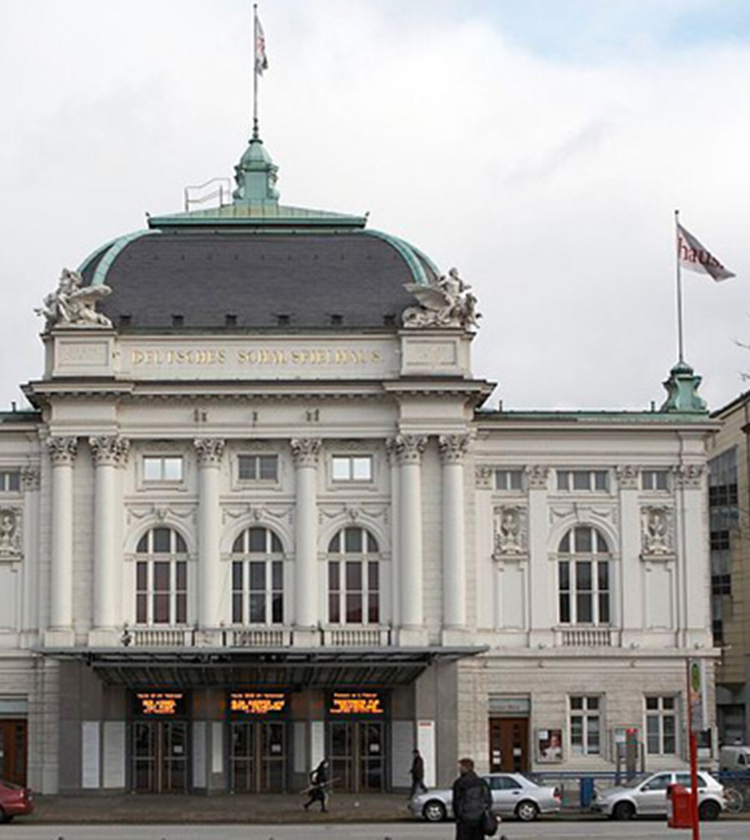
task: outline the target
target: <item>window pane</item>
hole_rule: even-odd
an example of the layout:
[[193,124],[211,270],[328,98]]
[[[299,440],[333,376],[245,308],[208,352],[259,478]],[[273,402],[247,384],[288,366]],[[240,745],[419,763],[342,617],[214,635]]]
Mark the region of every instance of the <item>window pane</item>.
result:
[[363,585],[362,572],[362,564],[358,562],[346,562],[346,587],[348,591],[357,590],[361,590]]
[[609,566],[608,562],[597,562],[598,586],[601,593],[609,590]]
[[362,624],[362,596],[360,592],[346,593],[346,619],[347,623],[353,623]]
[[578,592],[584,591],[589,593],[592,589],[593,584],[592,577],[592,562],[578,561],[575,565],[576,588]]
[[371,624],[379,624],[379,598],[377,593],[370,593],[368,597],[368,622]]
[[148,553],[148,533],[142,536],[138,543],[136,551],[139,553]]
[[610,623],[610,600],[608,594],[599,594],[599,612],[598,621],[603,624]]
[[560,590],[567,591],[570,589],[570,563],[567,561],[561,561],[559,564],[559,570]]
[[251,553],[266,553],[266,530],[262,528],[250,528],[248,534],[249,532],[248,546]]
[[152,549],[153,553],[171,553],[170,534],[170,529],[166,528],[155,528],[152,532]]
[[594,474],[594,485],[595,489],[603,491],[607,490],[608,482],[608,473],[605,471],[596,471]]
[[185,591],[187,588],[187,565],[185,561],[180,561],[175,564],[176,568],[176,587],[178,591]]
[[575,540],[575,551],[579,553],[591,553],[592,549],[592,529],[587,527],[577,527],[574,532]]
[[370,457],[355,457],[353,460],[353,480],[371,480],[372,476],[372,462]]
[[378,553],[379,549],[378,543],[374,536],[367,532],[367,553]]
[[252,480],[256,479],[256,468],[257,460],[255,456],[247,455],[238,455],[238,476],[240,480]]
[[587,720],[587,752],[590,754],[598,754],[600,750],[600,742],[599,721],[598,717],[588,717]]
[[280,593],[275,593],[272,598],[272,614],[271,621],[278,624],[283,622],[283,595]]
[[591,593],[578,593],[576,596],[576,621],[579,623],[593,623],[593,603]]
[[178,593],[175,600],[175,605],[176,611],[175,622],[178,624],[185,624],[187,621],[187,598],[185,593]]
[[656,716],[647,716],[647,752],[650,754],[659,754],[660,750],[659,737],[659,718]]
[[249,597],[249,619],[250,623],[265,623],[265,592],[252,592]]
[[260,590],[265,591],[265,580],[266,568],[264,562],[251,562],[249,565],[249,589],[252,591],[256,591]]
[[272,590],[279,591],[283,589],[283,563],[280,561],[274,561],[272,564]]
[[259,462],[259,476],[261,480],[272,481],[277,480],[278,472],[278,457],[275,455],[265,455],[260,457]]
[[139,593],[136,597],[136,622],[142,624],[147,622],[147,595],[144,593]]
[[560,543],[559,549],[559,553],[570,553],[570,533],[569,531],[562,539]]
[[182,536],[177,532],[173,532],[175,545],[174,547],[175,553],[183,554],[187,553],[187,547],[185,542]]
[[515,490],[522,490],[522,475],[523,475],[521,470],[514,470],[509,473],[510,482],[509,480],[510,489]]
[[561,623],[570,623],[571,619],[570,612],[570,596],[566,593],[561,593],[559,598],[560,620]]
[[370,592],[376,592],[379,588],[379,564],[376,562],[368,562],[368,588]]
[[333,457],[332,462],[332,475],[334,480],[350,480],[350,459],[346,457]]
[[11,472],[7,474],[7,486],[8,490],[16,492],[20,490],[20,472]]
[[665,716],[663,720],[664,728],[664,737],[663,752],[666,754],[676,754],[676,722],[674,716]]
[[169,591],[170,585],[170,562],[155,562],[153,565],[153,585],[154,591],[159,592]]
[[329,623],[340,623],[340,607],[339,598],[337,593],[329,593]]
[[338,591],[340,588],[340,564],[337,562],[331,562],[328,564],[329,576],[329,589]]
[[232,623],[242,623],[243,618],[242,613],[243,596],[241,592],[235,592],[232,597]]
[[163,593],[161,594],[155,594],[153,598],[153,608],[154,612],[153,619],[154,623],[169,623],[169,593]]
[[585,471],[577,471],[572,472],[573,478],[573,490],[590,490],[590,474]]
[[328,551],[330,553],[340,553],[340,533],[337,533],[331,540],[329,544]]
[[558,490],[569,490],[569,474],[567,471],[563,471],[557,470],[557,486]]
[[363,547],[362,530],[358,528],[347,528],[345,531],[345,551],[348,553],[362,553]]
[[281,542],[278,536],[274,533],[269,531],[270,536],[271,540],[271,552],[276,554],[280,554],[283,550]]
[[145,562],[136,562],[136,587],[138,591],[145,591],[147,588],[147,574],[148,564]]
[[183,464],[181,457],[170,457],[164,459],[164,480],[169,481],[181,481],[183,472],[182,468]]
[[160,458],[150,457],[144,457],[143,462],[144,480],[149,481],[157,481],[162,479],[162,463]]
[[576,710],[583,709],[583,697],[571,697],[570,700],[571,709]]

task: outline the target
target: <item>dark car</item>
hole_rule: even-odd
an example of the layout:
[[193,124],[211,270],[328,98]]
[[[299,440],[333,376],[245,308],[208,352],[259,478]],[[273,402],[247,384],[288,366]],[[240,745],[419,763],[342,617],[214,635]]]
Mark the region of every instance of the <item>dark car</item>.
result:
[[28,788],[6,781],[0,780],[0,823],[6,823],[11,821],[15,816],[31,814],[34,808],[32,791]]

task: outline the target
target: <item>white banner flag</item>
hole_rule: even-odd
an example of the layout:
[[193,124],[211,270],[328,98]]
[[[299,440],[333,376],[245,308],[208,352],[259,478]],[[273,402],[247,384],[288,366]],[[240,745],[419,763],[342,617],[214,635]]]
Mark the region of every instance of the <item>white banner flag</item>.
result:
[[684,269],[707,274],[718,282],[735,276],[735,274],[725,268],[719,260],[714,256],[691,234],[685,228],[678,224],[678,257],[679,263]]
[[262,75],[265,70],[268,69],[268,63],[266,51],[265,35],[260,21],[256,13],[255,22],[255,67],[257,75]]

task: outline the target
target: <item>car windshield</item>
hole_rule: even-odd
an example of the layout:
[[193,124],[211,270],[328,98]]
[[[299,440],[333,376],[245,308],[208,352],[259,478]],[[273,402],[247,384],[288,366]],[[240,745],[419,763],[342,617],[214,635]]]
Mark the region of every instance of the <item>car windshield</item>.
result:
[[624,782],[619,786],[627,788],[632,788],[637,786],[643,782],[643,781],[649,777],[645,774],[641,773],[636,775],[630,779]]

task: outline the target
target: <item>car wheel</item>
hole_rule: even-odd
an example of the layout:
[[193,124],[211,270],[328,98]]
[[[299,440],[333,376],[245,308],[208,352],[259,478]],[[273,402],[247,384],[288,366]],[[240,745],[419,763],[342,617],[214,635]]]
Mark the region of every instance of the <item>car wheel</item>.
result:
[[699,810],[699,819],[704,820],[715,820],[719,817],[721,810],[720,804],[712,800],[708,800],[701,803]]
[[631,820],[635,815],[635,809],[631,802],[622,801],[616,804],[611,815],[617,820]]
[[0,824],[10,823],[13,818],[13,815],[9,815],[0,807]]
[[439,822],[446,819],[446,808],[444,804],[437,800],[430,800],[423,806],[423,815],[425,819],[430,822]]
[[515,812],[518,819],[524,822],[532,821],[536,819],[539,813],[539,808],[533,801],[526,800],[519,803],[516,808]]

